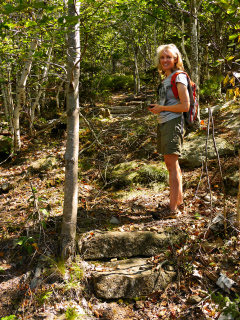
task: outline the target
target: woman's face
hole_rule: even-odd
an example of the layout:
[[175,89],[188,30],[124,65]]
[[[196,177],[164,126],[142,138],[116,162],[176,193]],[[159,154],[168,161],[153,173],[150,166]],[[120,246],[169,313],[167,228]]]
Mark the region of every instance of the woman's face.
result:
[[160,55],[160,63],[162,67],[163,71],[165,71],[166,74],[169,75],[171,74],[173,68],[174,68],[176,61],[177,63],[177,58],[174,58],[173,53],[168,49],[166,49],[162,51]]

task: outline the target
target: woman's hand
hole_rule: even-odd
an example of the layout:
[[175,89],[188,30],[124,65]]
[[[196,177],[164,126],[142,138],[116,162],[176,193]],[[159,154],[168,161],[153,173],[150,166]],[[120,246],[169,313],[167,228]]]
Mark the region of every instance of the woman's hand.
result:
[[163,110],[163,106],[156,104],[151,104],[151,107],[148,107],[148,110],[153,113],[156,114],[160,113],[160,112],[165,110]]
[[190,99],[187,87],[183,84],[181,83],[177,83],[177,86],[179,97],[180,102],[178,104],[174,105],[169,105],[165,106],[156,104],[151,104],[152,107],[148,106],[148,110],[153,113],[156,114],[157,114],[163,111],[175,112],[179,113],[188,111],[190,106]]

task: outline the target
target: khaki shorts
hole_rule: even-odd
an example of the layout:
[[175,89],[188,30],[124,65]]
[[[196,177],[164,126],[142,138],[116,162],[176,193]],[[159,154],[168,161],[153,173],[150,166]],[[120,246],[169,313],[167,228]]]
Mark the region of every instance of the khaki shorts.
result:
[[160,124],[158,124],[157,129],[157,152],[163,155],[174,154],[181,156],[181,151],[183,142],[183,138],[185,131],[185,120],[184,122],[183,135],[181,132],[181,123],[182,117],[180,116],[164,123]]

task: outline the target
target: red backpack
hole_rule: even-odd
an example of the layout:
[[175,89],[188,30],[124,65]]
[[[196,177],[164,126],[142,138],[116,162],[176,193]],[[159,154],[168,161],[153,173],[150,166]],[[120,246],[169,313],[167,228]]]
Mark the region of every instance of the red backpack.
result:
[[171,79],[171,84],[173,93],[176,99],[178,99],[179,98],[178,93],[176,82],[176,78],[178,74],[183,73],[187,76],[188,84],[188,90],[190,98],[190,107],[188,111],[183,113],[187,126],[191,125],[196,122],[198,121],[198,104],[196,92],[196,86],[194,82],[192,81],[187,73],[183,71],[176,71],[178,72],[174,73]]

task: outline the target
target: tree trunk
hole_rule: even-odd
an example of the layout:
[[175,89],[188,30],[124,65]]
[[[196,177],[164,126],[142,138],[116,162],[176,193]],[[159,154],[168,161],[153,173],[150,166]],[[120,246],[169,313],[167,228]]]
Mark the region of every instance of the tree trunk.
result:
[[31,44],[30,49],[27,60],[23,69],[23,71],[20,79],[18,84],[17,97],[17,105],[13,113],[13,117],[14,137],[14,151],[19,151],[21,147],[20,132],[19,120],[20,114],[21,109],[24,107],[25,103],[25,92],[26,84],[31,68],[33,59],[33,55],[37,46],[38,43],[36,39],[34,39]]
[[183,17],[181,17],[182,26],[181,33],[182,33],[181,40],[182,40],[181,42],[181,46],[182,52],[185,58],[186,63],[189,70],[191,70],[191,64],[185,49],[185,39],[184,35],[185,31],[185,23]]
[[[3,86],[5,85],[2,83],[1,84],[1,90],[3,98],[4,105],[4,109],[6,121],[9,121],[9,108],[8,99],[9,101],[7,94],[7,88],[6,90],[7,85]],[[1,68],[0,71],[0,78],[3,79],[4,79],[4,77],[1,71]],[[1,59],[0,61],[1,63]]]
[[134,82],[135,92],[137,95],[140,91],[140,80],[138,66],[137,58],[138,52],[138,48],[135,44],[135,46],[133,46],[134,56]]
[[[79,140],[79,96],[80,56],[80,42],[79,23],[70,26],[70,31],[68,35],[68,74],[67,111],[67,143],[65,157],[65,179],[64,202],[61,238],[61,255],[64,260],[72,258],[75,252],[75,244],[77,215],[78,197],[78,162]],[[80,3],[79,2],[75,4],[68,3],[68,15],[72,17],[75,16],[79,16]]]
[[[196,0],[190,0],[190,8],[191,12],[190,21],[190,32],[191,52],[191,78],[194,83],[195,81],[197,92],[197,97],[199,102],[199,62],[198,41],[198,28],[197,11],[197,7]],[[200,123],[200,108],[198,108],[198,113],[199,125]]]
[[33,131],[33,127],[35,115],[35,110],[39,104],[39,101],[41,97],[43,92],[42,87],[42,83],[46,80],[48,73],[50,65],[51,56],[53,47],[50,47],[47,54],[48,56],[47,62],[45,68],[44,66],[44,71],[42,75],[42,79],[40,85],[39,83],[39,88],[38,93],[33,105],[30,110],[30,127],[31,131]]
[[191,8],[190,25],[190,30],[191,50],[191,76],[192,80],[196,83],[197,89],[199,88],[199,79],[198,74],[199,76],[198,65],[198,40],[197,17],[196,0],[191,0],[190,3]]
[[239,170],[239,185],[238,192],[237,207],[237,215],[236,220],[238,228],[240,225],[240,168]]

